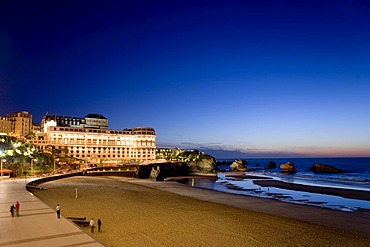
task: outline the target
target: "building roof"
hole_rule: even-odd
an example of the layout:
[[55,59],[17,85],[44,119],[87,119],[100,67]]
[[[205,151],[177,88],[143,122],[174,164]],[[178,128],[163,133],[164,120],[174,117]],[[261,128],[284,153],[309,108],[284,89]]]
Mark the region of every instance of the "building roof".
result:
[[87,118],[91,118],[104,119],[108,119],[101,114],[93,114],[91,113],[86,116],[84,117]]

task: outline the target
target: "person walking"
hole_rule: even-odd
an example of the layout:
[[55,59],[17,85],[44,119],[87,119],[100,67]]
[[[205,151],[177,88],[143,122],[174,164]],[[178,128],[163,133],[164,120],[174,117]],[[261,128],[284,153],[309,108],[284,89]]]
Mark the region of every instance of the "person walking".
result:
[[10,212],[12,217],[14,217],[14,212],[15,208],[13,204],[12,204],[10,208]]
[[60,217],[60,209],[61,211],[60,206],[58,203],[56,207],[57,218],[59,219]]
[[95,233],[94,232],[95,223],[93,218],[92,217],[89,224],[91,229],[91,233]]
[[19,216],[20,205],[18,201],[16,201],[15,207],[16,211],[16,215]]
[[99,218],[97,222],[98,226],[98,232],[102,231],[101,230],[101,225],[102,223],[100,219]]

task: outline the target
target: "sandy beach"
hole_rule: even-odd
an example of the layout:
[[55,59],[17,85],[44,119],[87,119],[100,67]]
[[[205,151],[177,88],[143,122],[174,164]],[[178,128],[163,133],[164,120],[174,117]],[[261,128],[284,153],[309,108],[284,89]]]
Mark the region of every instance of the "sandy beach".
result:
[[[370,246],[370,227],[366,227],[370,216],[324,209],[301,205],[290,205],[286,203],[265,199],[233,195],[229,195],[224,193],[193,188],[174,182],[157,182],[117,177],[72,177],[42,184],[45,190],[34,190],[34,194],[52,208],[55,209],[56,204],[60,203],[62,217],[68,216],[101,219],[103,223],[102,232],[92,234],[108,246]],[[169,192],[176,190],[182,195]],[[91,235],[89,228],[83,228],[87,232]],[[347,226],[348,218],[352,221]],[[78,188],[78,199],[75,192]],[[199,198],[202,194],[207,196]]]

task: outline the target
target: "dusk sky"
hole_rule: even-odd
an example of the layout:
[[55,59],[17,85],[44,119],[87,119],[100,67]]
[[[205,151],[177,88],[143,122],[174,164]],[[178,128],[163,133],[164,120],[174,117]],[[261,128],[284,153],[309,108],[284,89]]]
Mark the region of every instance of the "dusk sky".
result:
[[121,129],[149,125],[157,130],[157,147],[174,147],[204,150],[217,158],[296,157],[370,156],[370,1],[362,0],[234,1],[173,0],[169,1],[32,1],[0,0],[0,116],[19,111],[27,111],[32,114],[34,122],[40,122],[44,113],[81,117],[91,113],[99,113],[108,118],[110,129]]

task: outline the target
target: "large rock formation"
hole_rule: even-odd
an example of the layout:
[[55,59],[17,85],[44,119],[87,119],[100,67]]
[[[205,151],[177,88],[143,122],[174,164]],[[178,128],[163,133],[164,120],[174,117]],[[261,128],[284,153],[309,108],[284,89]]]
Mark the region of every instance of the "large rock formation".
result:
[[181,150],[177,148],[171,150],[160,151],[156,154],[158,159],[166,160],[171,163],[177,162],[181,162],[187,165],[190,173],[201,173],[203,174],[216,173],[218,169],[216,163],[216,159],[213,157],[197,150]]
[[243,160],[235,160],[230,166],[230,171],[233,171],[244,172],[248,170],[246,166],[247,162]]
[[344,172],[342,170],[329,165],[321,164],[314,164],[313,166],[308,169],[310,170],[317,173],[340,173]]
[[163,181],[164,179],[164,178],[161,174],[160,170],[160,166],[154,167],[156,166],[153,166],[151,172],[149,176],[149,178],[157,181]]
[[286,162],[288,163],[282,164],[280,166],[281,172],[288,173],[295,173],[297,172],[294,166],[294,163],[292,162]]
[[276,163],[273,161],[268,161],[267,165],[267,169],[272,169],[276,168]]
[[159,181],[163,181],[165,177],[186,176],[190,175],[189,174],[189,169],[188,165],[184,162],[165,162],[161,163],[155,163],[147,165],[141,165],[139,166],[140,170],[137,176],[139,178],[148,178]]
[[202,153],[198,154],[195,159],[189,159],[185,162],[189,165],[189,172],[192,173],[205,173],[203,174],[211,173],[215,173],[217,170],[216,162],[215,158],[209,155]]

